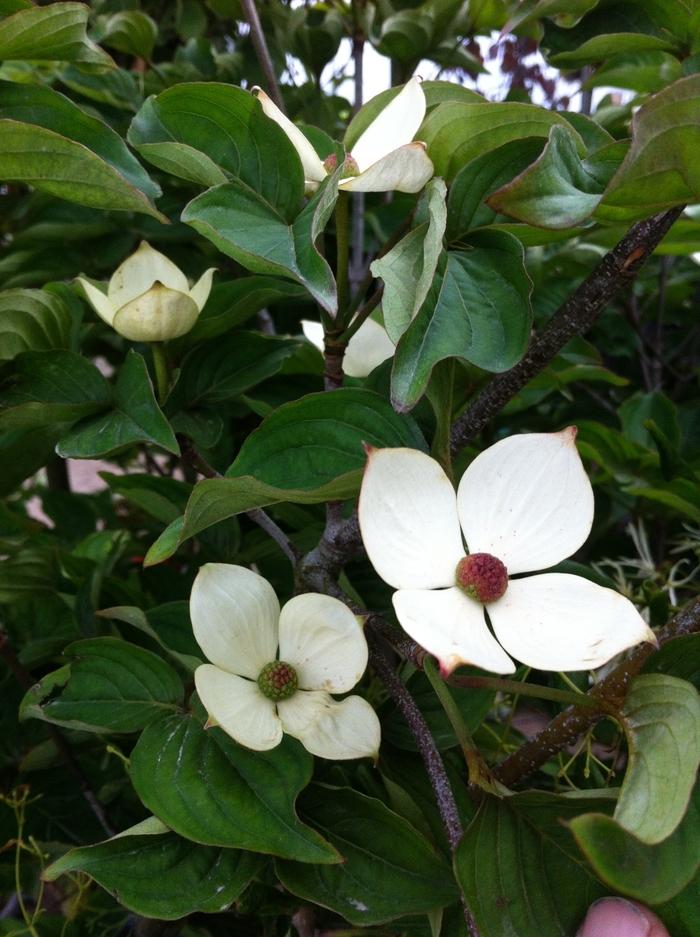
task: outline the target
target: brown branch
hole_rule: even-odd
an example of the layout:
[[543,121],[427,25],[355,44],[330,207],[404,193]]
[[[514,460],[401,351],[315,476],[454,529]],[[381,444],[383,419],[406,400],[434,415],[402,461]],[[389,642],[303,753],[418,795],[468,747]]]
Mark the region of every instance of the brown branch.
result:
[[285,108],[281,95],[275,71],[254,0],[241,0],[241,7],[251,30],[251,38],[257,59],[265,78],[269,95],[277,106],[284,112]]
[[[63,734],[57,726],[47,722],[45,726],[64,763],[78,783],[83,797],[106,834],[111,837],[116,832],[109,820],[105,810],[92,789],[89,781],[82,769],[71,747]],[[34,685],[35,681],[31,674],[26,670],[20,661],[10,641],[9,636],[4,630],[0,630],[0,654],[15,677],[19,685],[26,691],[30,690]]]
[[[367,636],[370,653],[370,664],[404,717],[418,748],[430,780],[450,849],[454,854],[463,834],[463,830],[453,791],[442,759],[429,728],[419,708],[403,682],[396,673],[377,637],[370,631]],[[463,900],[464,914],[469,933],[473,937],[478,937],[477,925]]]
[[452,450],[457,451],[473,439],[490,420],[534,377],[547,366],[556,355],[573,337],[585,333],[593,324],[599,315],[623,286],[632,282],[647,259],[683,211],[683,207],[678,207],[635,224],[625,236],[605,257],[555,313],[534,339],[522,360],[510,370],[493,378],[461,417],[454,424],[451,438]]
[[[506,786],[512,787],[533,773],[549,759],[567,746],[575,742],[582,733],[590,728],[607,714],[588,707],[571,706],[555,717],[548,726],[502,762],[493,774]],[[587,696],[613,705],[619,709],[623,703],[631,682],[655,648],[649,644],[641,644],[606,677],[588,691]],[[661,645],[676,637],[700,631],[700,597],[697,597],[678,612],[665,628],[656,635]]]

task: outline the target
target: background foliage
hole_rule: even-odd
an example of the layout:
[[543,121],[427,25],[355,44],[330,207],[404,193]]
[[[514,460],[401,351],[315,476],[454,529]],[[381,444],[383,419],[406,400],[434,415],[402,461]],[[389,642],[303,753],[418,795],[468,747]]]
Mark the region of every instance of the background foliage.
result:
[[[696,771],[700,537],[699,268],[691,255],[700,251],[700,7],[696,0],[394,0],[256,4],[288,114],[304,126],[322,158],[352,145],[392,92],[354,113],[352,80],[368,47],[389,59],[393,86],[421,72],[429,110],[420,132],[437,173],[421,196],[380,193],[354,198],[347,304],[338,311],[336,276],[343,249],[333,178],[305,203],[303,172],[292,145],[244,87],[271,85],[249,24],[250,5],[231,0],[96,0],[92,4],[0,0],[0,486],[2,705],[0,716],[0,935],[344,934],[459,935],[467,933],[461,893],[483,937],[573,935],[590,901],[603,894],[623,894],[651,904],[675,937],[700,936]],[[505,434],[555,430],[572,423],[596,494],[596,527],[582,552],[560,567],[615,587],[642,607],[662,640],[597,675],[591,705],[567,706],[590,687],[589,676],[518,671],[510,684],[464,669],[450,692],[495,779],[515,792],[506,798],[470,788],[458,739],[411,645],[390,628],[390,594],[363,556],[353,518],[367,443],[432,450],[458,476],[474,454]],[[249,753],[217,730],[206,731],[191,679],[201,655],[190,630],[187,601],[194,574],[207,561],[254,565],[285,598],[296,588],[341,592],[366,610],[373,657],[361,690],[379,711],[384,735],[379,763],[316,761],[290,737],[273,753]],[[144,238],[195,279],[211,265],[219,268],[208,303],[192,331],[167,345],[172,385],[160,394],[148,346],[125,340],[95,316],[73,278],[105,280]],[[330,350],[344,347],[348,312],[379,309],[397,352],[365,379],[347,378],[302,336],[301,320],[323,320]],[[403,704],[414,701],[444,762],[464,834],[446,828]],[[474,90],[487,62],[497,63],[504,85],[497,103]],[[81,491],[75,460],[101,460],[98,486]],[[525,739],[544,727],[552,746]],[[633,228],[624,251],[603,258]]]

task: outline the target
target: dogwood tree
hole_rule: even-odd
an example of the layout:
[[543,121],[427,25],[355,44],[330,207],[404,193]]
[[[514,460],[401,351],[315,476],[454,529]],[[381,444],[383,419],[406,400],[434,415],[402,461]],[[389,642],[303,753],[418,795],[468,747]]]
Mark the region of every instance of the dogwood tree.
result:
[[[700,759],[699,436],[697,375],[700,343],[700,6],[693,0],[330,0],[0,1],[0,484],[2,488],[0,593],[1,767],[0,935],[250,935],[452,937],[573,937],[595,901],[613,895],[647,906],[631,913],[677,937],[700,937],[696,771]],[[599,928],[609,906],[596,905],[588,924]]]

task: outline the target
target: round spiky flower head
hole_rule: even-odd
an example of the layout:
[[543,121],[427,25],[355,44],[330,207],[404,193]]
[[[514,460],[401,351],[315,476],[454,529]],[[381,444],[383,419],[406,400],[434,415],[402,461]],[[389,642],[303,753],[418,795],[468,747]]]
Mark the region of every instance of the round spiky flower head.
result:
[[587,538],[593,521],[593,493],[576,448],[574,426],[557,433],[509,436],[483,452],[468,466],[456,491],[438,463],[423,453],[412,449],[370,449],[359,501],[359,520],[366,552],[379,575],[397,590],[392,598],[398,620],[411,637],[439,659],[444,674],[464,662],[498,673],[508,673],[516,669],[509,655],[532,667],[548,670],[575,671],[598,667],[619,652],[642,641],[656,639],[630,600],[583,577],[559,573],[524,574],[549,568],[573,554]]

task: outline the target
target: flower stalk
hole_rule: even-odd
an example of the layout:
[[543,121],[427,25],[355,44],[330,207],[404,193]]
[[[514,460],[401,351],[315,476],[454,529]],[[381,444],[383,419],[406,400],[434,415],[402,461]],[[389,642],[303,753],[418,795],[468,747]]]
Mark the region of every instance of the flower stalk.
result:
[[447,685],[440,676],[434,658],[426,656],[423,666],[424,672],[441,704],[448,718],[460,745],[467,764],[470,784],[483,789],[492,794],[497,793],[489,771],[474,742],[460,711],[451,694]]
[[158,342],[150,343],[156,381],[156,393],[159,406],[163,406],[168,396],[170,385],[170,367],[165,348],[164,343]]

